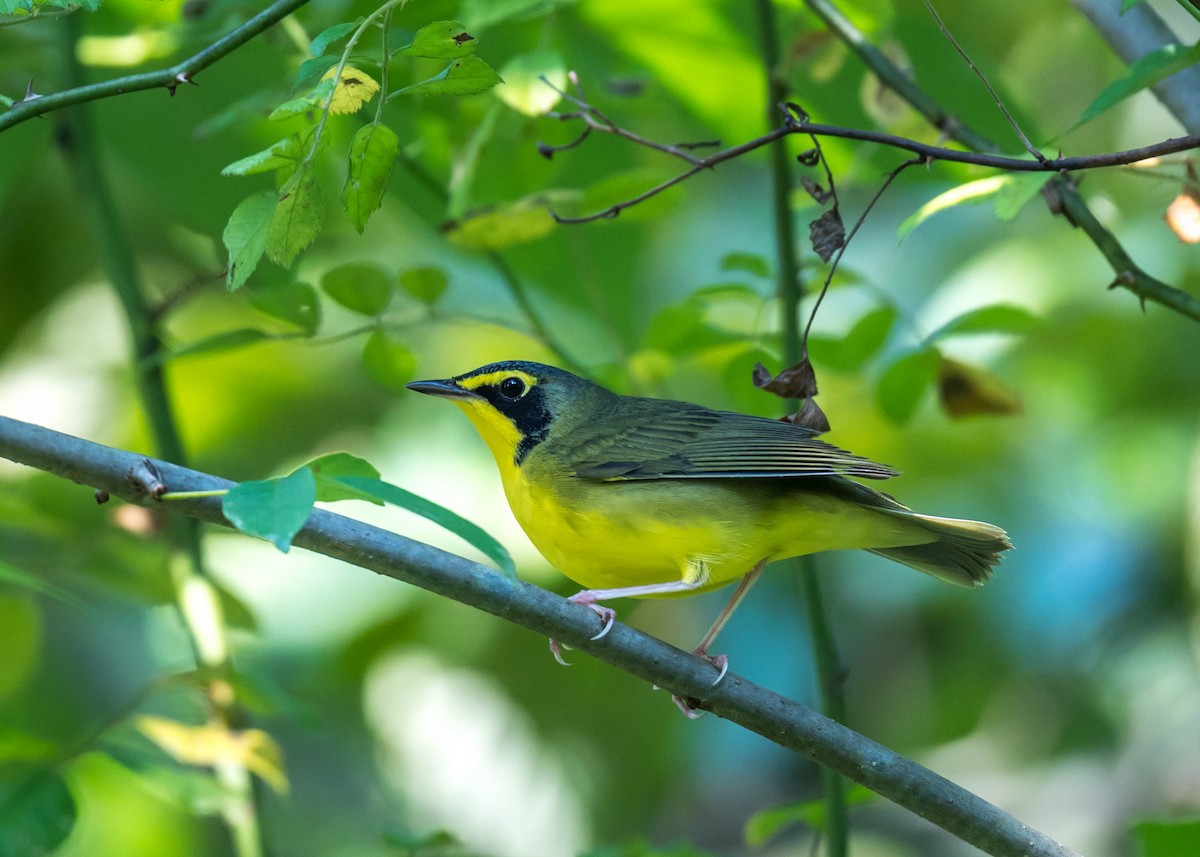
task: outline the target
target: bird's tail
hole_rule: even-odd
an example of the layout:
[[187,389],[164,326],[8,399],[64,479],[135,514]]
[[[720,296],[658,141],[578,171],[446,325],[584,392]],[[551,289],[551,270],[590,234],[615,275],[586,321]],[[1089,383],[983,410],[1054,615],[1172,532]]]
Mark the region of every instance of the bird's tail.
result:
[[875,549],[871,552],[921,571],[948,582],[969,587],[980,585],[991,576],[993,567],[1000,562],[1000,553],[1013,547],[1005,531],[997,526],[982,522],[922,515],[903,508],[875,508],[879,511],[899,518],[924,530],[936,538],[932,541],[915,545]]

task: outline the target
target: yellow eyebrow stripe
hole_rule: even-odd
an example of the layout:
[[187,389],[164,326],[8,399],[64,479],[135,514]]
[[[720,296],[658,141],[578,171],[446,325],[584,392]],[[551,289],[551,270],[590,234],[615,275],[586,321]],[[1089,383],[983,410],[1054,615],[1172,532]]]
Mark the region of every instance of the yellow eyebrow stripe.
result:
[[469,390],[474,390],[484,386],[494,385],[506,378],[515,377],[523,381],[526,385],[526,389],[530,389],[538,383],[534,376],[519,370],[493,372],[481,375],[471,376],[462,379],[457,382],[462,389]]

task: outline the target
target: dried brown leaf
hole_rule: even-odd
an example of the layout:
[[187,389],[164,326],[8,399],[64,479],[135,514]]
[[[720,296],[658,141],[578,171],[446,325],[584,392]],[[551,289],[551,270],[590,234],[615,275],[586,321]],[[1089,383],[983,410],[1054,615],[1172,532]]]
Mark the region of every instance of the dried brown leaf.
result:
[[825,211],[820,217],[810,223],[810,238],[814,251],[823,261],[828,262],[832,257],[845,243],[845,229],[837,207]]
[[755,387],[786,399],[805,399],[817,395],[817,383],[814,370],[806,353],[798,363],[781,371],[774,378],[762,363],[756,363],[751,377]]
[[819,183],[807,176],[800,176],[800,183],[809,195],[819,204],[824,205],[832,196],[831,192],[822,187]]
[[1019,395],[988,371],[947,358],[942,356],[938,370],[938,383],[939,397],[943,408],[953,419],[983,414],[1004,415],[1020,414],[1023,410]]
[[799,412],[780,418],[786,422],[812,429],[819,433],[830,432],[830,424],[822,409],[818,406],[813,398],[807,398]]

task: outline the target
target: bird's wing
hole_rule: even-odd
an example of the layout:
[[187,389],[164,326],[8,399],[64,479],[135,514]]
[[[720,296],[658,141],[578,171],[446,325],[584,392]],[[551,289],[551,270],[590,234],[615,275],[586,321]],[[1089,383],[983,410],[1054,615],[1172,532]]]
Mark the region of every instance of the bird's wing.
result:
[[620,425],[621,429],[600,432],[585,426],[577,428],[561,440],[560,451],[577,477],[607,481],[688,478],[738,478],[845,475],[884,480],[898,474],[893,468],[870,461],[815,438],[815,431],[785,422],[672,402],[669,410],[654,400],[624,399],[606,423]]

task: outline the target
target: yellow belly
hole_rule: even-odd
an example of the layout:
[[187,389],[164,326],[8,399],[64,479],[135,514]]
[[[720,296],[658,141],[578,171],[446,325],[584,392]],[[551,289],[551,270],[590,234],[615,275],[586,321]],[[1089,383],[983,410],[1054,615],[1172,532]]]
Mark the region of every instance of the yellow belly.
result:
[[745,576],[758,562],[834,549],[895,546],[929,539],[913,537],[912,529],[895,520],[844,501],[810,492],[783,492],[758,480],[681,480],[596,482],[566,478],[543,479],[510,467],[504,475],[505,490],[514,515],[538,550],[567,577],[589,589],[622,587],[693,579],[700,563],[708,575],[700,590],[717,588]]

